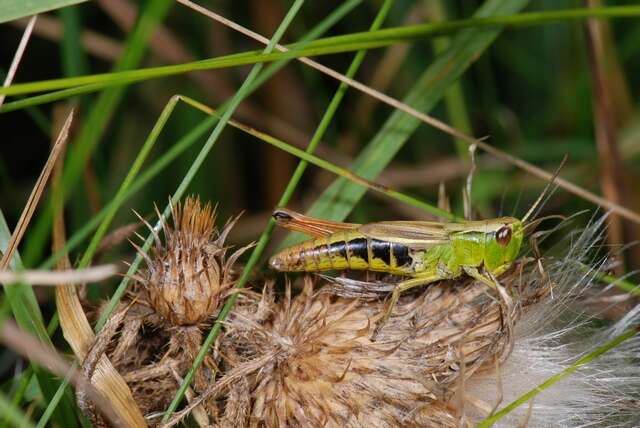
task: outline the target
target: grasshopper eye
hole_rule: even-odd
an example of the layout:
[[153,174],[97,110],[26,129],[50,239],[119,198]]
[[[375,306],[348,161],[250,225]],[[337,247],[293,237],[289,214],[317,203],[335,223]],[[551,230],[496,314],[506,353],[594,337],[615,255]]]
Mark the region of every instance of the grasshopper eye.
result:
[[503,246],[507,246],[509,243],[511,239],[512,235],[512,231],[510,226],[502,226],[496,233],[496,241],[499,245]]

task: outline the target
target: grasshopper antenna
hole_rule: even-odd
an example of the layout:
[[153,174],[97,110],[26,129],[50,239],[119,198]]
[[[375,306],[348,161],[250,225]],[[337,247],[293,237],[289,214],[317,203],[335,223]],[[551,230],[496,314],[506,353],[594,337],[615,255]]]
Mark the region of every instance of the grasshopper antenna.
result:
[[526,223],[526,222],[532,215],[536,209],[540,204],[548,192],[558,176],[560,171],[563,167],[567,160],[568,156],[565,154],[560,164],[554,173],[553,177],[547,184],[543,191],[522,219],[522,223]]

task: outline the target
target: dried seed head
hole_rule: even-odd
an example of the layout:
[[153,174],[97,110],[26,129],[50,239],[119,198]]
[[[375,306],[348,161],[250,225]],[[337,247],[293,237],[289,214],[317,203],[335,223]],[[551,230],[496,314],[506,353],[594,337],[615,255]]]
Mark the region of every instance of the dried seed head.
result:
[[[487,362],[493,363],[509,346],[510,337],[503,321],[503,306],[486,292],[486,286],[477,283],[457,284],[445,282],[426,288],[420,295],[404,296],[375,343],[370,340],[375,321],[383,314],[384,303],[331,297],[327,294],[313,295],[311,279],[307,279],[305,291],[294,298],[288,296],[277,304],[267,291],[260,302],[249,302],[248,295],[229,321],[221,352],[226,358],[227,374],[215,384],[229,384],[229,396],[246,396],[250,402],[227,400],[224,422],[238,426],[246,424],[248,418],[259,425],[324,426],[459,426],[460,419],[447,405],[462,381]],[[243,383],[231,380],[235,376],[249,379],[242,392]],[[516,313],[512,306],[508,315],[513,319]],[[270,309],[264,317],[266,305]]]
[[215,210],[210,203],[202,205],[199,198],[188,197],[182,206],[178,203],[172,210],[173,227],[167,224],[163,225],[165,240],[164,246],[157,237],[151,256],[147,258],[147,270],[140,275],[142,285],[146,288],[150,304],[162,317],[172,325],[193,325],[204,322],[217,312],[220,304],[231,287],[233,278],[233,265],[244,248],[237,251],[227,259],[224,241],[235,220],[229,221],[219,234],[215,228]]

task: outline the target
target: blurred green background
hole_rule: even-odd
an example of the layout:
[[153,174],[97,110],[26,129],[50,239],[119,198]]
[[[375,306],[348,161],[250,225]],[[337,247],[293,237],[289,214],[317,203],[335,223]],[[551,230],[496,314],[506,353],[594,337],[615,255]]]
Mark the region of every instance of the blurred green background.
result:
[[[552,171],[566,152],[571,157],[562,175],[599,194],[601,166],[594,136],[593,93],[584,22],[571,22],[505,31],[459,80],[459,87],[433,110],[433,115],[454,125],[467,124],[474,136],[489,136],[488,142],[526,160]],[[67,209],[67,220],[71,231],[84,223],[113,194],[170,95],[183,93],[216,107],[239,87],[247,66],[164,78],[129,87],[113,112]],[[41,16],[15,80],[19,82],[110,71],[143,2],[103,1],[65,8],[60,12]],[[257,235],[269,210],[274,206],[298,160],[228,128],[188,191],[218,202],[224,217],[247,209],[243,223],[249,224],[238,238],[248,241]],[[295,145],[305,147],[337,85],[335,81],[294,61],[246,101],[234,117]],[[455,212],[461,213],[460,190],[467,170],[449,136],[421,124],[378,181],[435,203],[439,181],[446,183]],[[636,20],[619,20],[606,27],[605,51],[614,60],[607,64],[619,154],[624,163],[623,171],[616,171],[628,185],[625,206],[638,207],[635,188],[638,145],[636,104],[639,28]],[[38,120],[22,111],[0,115],[0,126],[5,130],[0,158],[1,207],[10,224],[14,224],[49,150],[51,105],[37,107]],[[151,40],[140,66],[170,64],[259,48],[258,44],[180,5],[173,5],[164,21],[161,36]],[[473,191],[473,205],[481,217],[492,217],[501,212],[521,215],[545,183],[481,153]],[[368,53],[356,79],[401,99],[447,40],[437,39],[373,50]],[[390,108],[351,89],[324,137],[320,156],[344,167],[366,144],[390,113]],[[470,16],[480,2],[395,1],[384,26],[389,27]],[[287,8],[279,1],[255,1],[241,6],[233,2],[210,5],[219,13],[265,35],[271,35]],[[127,206],[148,214],[154,202],[165,201],[189,166],[199,147],[196,143],[149,184]],[[156,157],[197,124],[203,115],[183,105],[171,117],[151,157]],[[368,196],[357,206],[352,218],[361,221],[419,215],[391,200]],[[324,2],[306,3],[284,39],[294,42],[334,8]],[[380,5],[376,2],[364,2],[327,33],[332,35],[366,30]],[[296,193],[293,206],[303,210],[333,177],[312,166]],[[0,57],[7,70],[24,25],[14,22],[0,26]],[[568,214],[593,205],[560,191],[547,203],[547,211]],[[525,11],[538,11],[585,5],[575,1],[531,1]],[[347,68],[351,54],[323,56],[321,62],[339,71]],[[91,109],[95,94],[80,97],[77,128]],[[133,221],[130,210],[122,209],[116,223]]]
[[[640,81],[640,21],[634,17],[587,24],[585,20],[568,20],[505,30],[484,50],[473,43],[495,29],[476,30],[466,44],[456,44],[457,34],[411,41],[369,51],[354,78],[397,99],[431,97],[429,84],[416,89],[424,72],[432,69],[453,48],[470,63],[468,69],[443,67],[432,86],[445,94],[428,113],[515,156],[552,172],[566,153],[570,158],[560,174],[581,187],[640,213],[640,120],[637,97]],[[166,104],[174,94],[183,94],[216,108],[235,94],[251,67],[245,66],[187,73],[0,114],[0,209],[13,229],[47,157],[64,108],[74,104],[76,112],[68,153],[91,141],[87,160],[66,190],[65,218],[69,237],[82,228],[112,199]],[[258,49],[263,46],[181,4],[162,1],[97,0],[40,15],[13,82],[18,83],[180,63]],[[245,212],[230,238],[241,245],[259,238],[299,160],[235,128],[227,127],[186,191],[217,203],[221,219]],[[380,161],[370,178],[436,206],[440,182],[446,186],[454,214],[463,215],[462,191],[470,166],[466,145],[423,123],[414,130],[387,129],[384,145],[408,137],[391,162]],[[241,104],[233,118],[300,148],[306,147],[339,84],[335,80],[293,60]],[[316,153],[320,157],[347,169],[384,130],[394,110],[350,88],[327,128]],[[471,200],[475,218],[524,214],[545,186],[546,182],[479,150]],[[597,6],[635,5],[634,1],[530,1],[498,2],[419,0],[394,0],[382,28],[470,18],[481,6],[510,9],[509,14]],[[191,166],[206,138],[207,130],[120,208],[109,230],[113,231],[136,221],[132,208],[151,219],[154,202],[163,207]],[[290,6],[289,2],[256,0],[245,2],[201,2],[203,6],[270,38]],[[350,192],[335,197],[335,202],[348,204],[349,222],[431,218],[420,209],[370,191],[357,203],[349,205]],[[185,142],[184,137],[200,128],[205,115],[181,103],[169,118],[142,171]],[[20,248],[26,267],[37,267],[51,256],[47,199],[42,201]],[[613,270],[617,274],[630,274],[640,266],[640,252],[632,245],[622,253],[616,249],[640,238],[638,225],[612,215],[607,240],[622,263]],[[297,41],[337,9],[342,2],[306,2],[283,37],[284,44]],[[367,31],[381,7],[381,1],[352,1],[353,9],[326,32],[323,37]],[[312,165],[306,171],[288,206],[305,212],[336,177]],[[27,21],[23,19],[0,25],[0,64],[3,78],[10,65]],[[544,205],[542,213],[570,215],[585,209],[593,213],[599,207],[560,188]],[[93,262],[131,260],[134,251],[125,240],[98,253]],[[321,56],[318,62],[345,73],[355,53]],[[149,39],[140,34],[140,15],[159,17],[160,25]],[[37,291],[47,321],[55,310],[49,291]],[[2,354],[0,376],[7,378],[15,366],[12,354]],[[87,245],[86,240],[69,253],[72,263],[80,259]],[[576,227],[592,218],[588,212],[576,220]],[[448,85],[447,77],[462,74]],[[5,106],[19,98],[8,97]]]
[[[588,189],[601,194],[600,157],[594,137],[593,91],[584,21],[506,30],[459,80],[459,85],[431,114],[454,125],[468,125],[471,133],[521,158],[553,171],[566,152],[570,159],[562,174]],[[106,122],[105,130],[66,209],[70,231],[80,226],[112,196],[170,95],[183,93],[215,107],[234,93],[247,70],[247,66],[171,77],[131,86]],[[15,80],[21,82],[109,71],[120,54],[141,3],[122,1],[103,1],[72,6],[40,18]],[[286,184],[298,160],[229,128],[207,159],[188,191],[218,202],[224,217],[247,209],[238,240],[254,239]],[[304,148],[337,86],[336,81],[294,61],[242,105],[235,117],[243,122]],[[624,168],[615,171],[624,187],[624,205],[637,210],[638,155],[636,100],[640,33],[637,21],[630,18],[605,26],[609,93],[616,125],[617,149]],[[51,107],[49,103],[31,112],[20,111],[0,115],[0,125],[5,131],[0,149],[0,206],[10,224],[14,224],[49,150]],[[436,203],[438,182],[446,182],[455,212],[461,213],[460,191],[467,168],[448,135],[421,124],[378,181]],[[148,45],[140,67],[174,63],[260,48],[257,43],[178,4],[172,6],[157,35]],[[319,156],[344,166],[365,146],[391,112],[389,107],[350,89],[325,135]],[[440,38],[434,42],[428,40],[369,51],[356,79],[401,99],[447,41]],[[522,214],[545,184],[540,180],[480,153],[478,173],[474,182],[473,203],[481,218],[495,216],[500,212]],[[481,2],[395,1],[384,26],[389,27],[470,16]],[[121,210],[116,223],[133,221],[129,207],[148,214],[154,202],[165,202],[199,150],[198,142],[184,153]],[[222,15],[266,35],[272,34],[286,10],[286,5],[279,1],[207,4]],[[369,195],[356,207],[352,218],[359,221],[418,216],[394,201]],[[202,119],[201,113],[181,105],[169,121],[150,159],[165,151]],[[306,3],[284,38],[287,42],[297,40],[336,6],[325,2]],[[364,2],[329,31],[329,35],[367,30],[380,3]],[[294,207],[304,209],[333,177],[313,167],[308,170],[295,195]],[[24,20],[0,26],[0,57],[6,71],[21,35]],[[545,211],[569,214],[593,206],[560,190],[548,203]],[[585,6],[578,1],[530,1],[525,12]],[[352,54],[323,56],[321,62],[337,70],[346,70]],[[97,95],[81,96],[76,127],[85,119]],[[634,2],[607,2],[611,5]]]
[[[590,61],[590,35],[584,20],[505,30],[450,87],[430,114],[519,158],[553,172],[565,153],[570,156],[561,176],[638,212],[638,121],[636,96],[638,81],[640,30],[636,19],[621,19],[598,24],[600,64]],[[121,97],[94,122],[99,94],[84,95],[73,99],[78,109],[69,150],[73,150],[77,130],[89,123],[95,148],[68,197],[65,214],[70,235],[81,227],[112,198],[169,97],[180,93],[216,107],[233,95],[249,70],[248,66],[170,76],[125,87]],[[40,16],[16,76],[15,83],[109,72],[128,48],[138,14],[155,2],[103,1],[75,5]],[[238,244],[257,239],[299,160],[228,126],[186,191],[219,203],[221,218],[246,211],[232,237]],[[336,81],[294,60],[242,103],[234,118],[304,149],[337,87]],[[454,213],[462,215],[462,189],[469,167],[466,145],[422,123],[376,180],[435,205],[440,183],[445,183]],[[5,130],[0,147],[0,207],[10,225],[14,225],[49,151],[54,104],[48,104],[0,115],[0,127]],[[259,44],[179,4],[172,4],[162,18],[159,31],[138,47],[140,61],[131,63],[137,68],[192,61],[260,48]],[[438,37],[369,51],[355,78],[400,100],[406,96],[420,76],[450,44],[451,37]],[[479,151],[472,196],[475,217],[488,218],[504,214],[521,216],[546,184],[542,180]],[[350,88],[323,137],[318,156],[347,168],[392,114],[391,108]],[[205,138],[199,138],[120,209],[111,229],[135,221],[131,208],[149,216],[154,202],[163,205],[191,165]],[[383,28],[470,17],[483,3],[472,1],[394,1]],[[241,4],[230,2],[204,4],[222,15],[264,35],[271,35],[289,7],[280,1],[254,1]],[[423,212],[384,196],[369,193],[354,208],[350,220],[362,222],[384,219],[429,218]],[[145,166],[158,159],[202,121],[202,113],[180,104],[168,121]],[[335,177],[330,173],[311,166],[305,173],[289,206],[303,212]],[[306,3],[283,38],[287,42],[298,40],[335,9],[336,4],[314,2]],[[359,4],[325,34],[330,36],[367,30],[382,3],[367,1]],[[26,22],[25,18],[0,26],[0,59],[6,73]],[[568,215],[584,209],[595,210],[594,205],[561,189],[545,203],[544,212]],[[42,234],[43,219],[39,228],[27,230],[26,265],[36,266],[50,255],[47,234]],[[585,7],[587,3],[575,1],[522,1],[523,12]],[[616,220],[610,243],[628,243],[637,239],[637,226]],[[344,72],[352,59],[352,53],[323,56],[319,62]],[[106,260],[130,259],[131,249],[127,244],[116,246]],[[629,252],[623,272],[638,266],[639,259]],[[602,95],[595,90],[598,64],[604,77]],[[597,122],[610,131],[600,144],[596,136]],[[634,2],[589,2],[589,6],[630,5]],[[607,107],[599,113],[598,102]],[[72,261],[80,256],[73,250]]]

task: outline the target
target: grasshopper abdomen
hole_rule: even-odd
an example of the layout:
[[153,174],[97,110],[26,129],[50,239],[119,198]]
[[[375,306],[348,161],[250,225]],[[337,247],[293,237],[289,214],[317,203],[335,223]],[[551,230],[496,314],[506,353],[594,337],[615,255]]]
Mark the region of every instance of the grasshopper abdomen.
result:
[[356,231],[341,231],[325,237],[308,240],[298,245],[285,249],[271,258],[270,263],[271,267],[280,271],[305,271],[309,272],[318,271],[351,269],[375,271],[399,274],[413,274],[413,260],[411,256],[411,250],[405,245],[369,238]]

